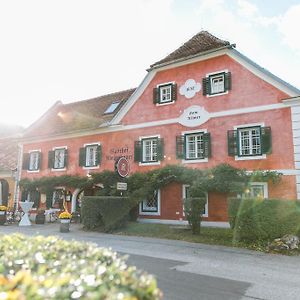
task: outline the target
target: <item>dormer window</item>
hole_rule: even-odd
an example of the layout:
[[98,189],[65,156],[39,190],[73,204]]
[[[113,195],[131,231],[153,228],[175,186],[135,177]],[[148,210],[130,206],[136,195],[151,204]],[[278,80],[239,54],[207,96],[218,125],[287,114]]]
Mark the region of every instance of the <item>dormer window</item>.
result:
[[231,73],[226,71],[221,71],[223,72],[219,72],[208,74],[206,76],[202,81],[202,85],[203,95],[210,96],[214,96],[227,94],[230,89],[231,91]]
[[104,113],[104,114],[108,114],[112,113],[116,110],[120,103],[121,102],[113,102],[106,110]]
[[153,91],[153,100],[154,104],[167,104],[174,103],[175,99],[176,101],[177,93],[177,85],[174,83],[165,83],[157,86]]

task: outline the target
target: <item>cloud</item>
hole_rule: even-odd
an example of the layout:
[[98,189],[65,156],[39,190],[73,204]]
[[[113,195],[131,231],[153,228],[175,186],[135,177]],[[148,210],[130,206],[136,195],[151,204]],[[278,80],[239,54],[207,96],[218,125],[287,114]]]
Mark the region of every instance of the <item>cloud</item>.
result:
[[283,37],[283,41],[286,45],[294,50],[300,55],[300,41],[299,37],[300,19],[300,5],[294,5],[289,8],[281,17],[281,19],[278,25],[278,29],[280,33],[281,33]]

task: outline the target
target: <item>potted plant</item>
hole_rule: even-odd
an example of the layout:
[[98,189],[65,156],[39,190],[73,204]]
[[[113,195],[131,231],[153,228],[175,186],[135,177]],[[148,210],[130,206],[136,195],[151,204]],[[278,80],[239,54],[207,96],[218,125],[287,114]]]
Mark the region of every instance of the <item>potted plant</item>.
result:
[[7,207],[3,205],[0,205],[0,225],[4,225],[6,222],[6,215]]
[[36,218],[35,219],[35,223],[38,224],[45,224],[45,210],[41,209],[40,208],[37,212]]
[[59,214],[60,224],[60,232],[69,232],[70,226],[70,221],[72,216],[69,212],[65,211]]

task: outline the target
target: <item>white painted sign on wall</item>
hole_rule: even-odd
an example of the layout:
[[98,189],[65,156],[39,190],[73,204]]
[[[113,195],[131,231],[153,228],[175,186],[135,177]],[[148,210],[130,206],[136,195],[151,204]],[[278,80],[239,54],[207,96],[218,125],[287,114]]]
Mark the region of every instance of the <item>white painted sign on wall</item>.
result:
[[210,116],[208,112],[202,107],[201,106],[193,105],[184,110],[184,111],[179,118],[178,122],[183,125],[189,127],[193,127],[198,126],[206,122],[210,119]]
[[189,99],[195,96],[195,94],[201,90],[201,84],[196,82],[194,79],[188,79],[185,83],[185,84],[181,86],[179,91],[181,95],[182,95]]

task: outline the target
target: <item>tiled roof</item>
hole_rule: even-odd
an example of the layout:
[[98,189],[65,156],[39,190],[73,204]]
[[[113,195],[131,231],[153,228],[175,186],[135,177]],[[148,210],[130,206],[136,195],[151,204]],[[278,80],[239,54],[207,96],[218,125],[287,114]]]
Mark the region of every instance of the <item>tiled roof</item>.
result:
[[22,127],[16,125],[12,125],[0,124],[0,171],[9,171],[14,169],[17,167],[18,147],[18,138],[21,136],[23,129]]
[[[65,104],[59,103],[51,109],[41,118],[32,125],[25,131],[24,138],[46,136],[85,130],[94,129],[110,121],[125,103],[135,90],[134,88],[127,90],[110,94],[91,99]],[[115,102],[121,102],[113,113],[107,114],[105,112],[110,105]]]
[[185,43],[180,47],[171,53],[163,59],[151,65],[153,67],[165,63],[185,58],[211,50],[220,48],[226,46],[230,46],[229,42],[218,38],[206,31],[201,31]]
[[6,171],[14,169],[17,167],[17,163],[18,151],[17,141],[14,139],[2,139],[4,140],[0,140],[0,171]]

